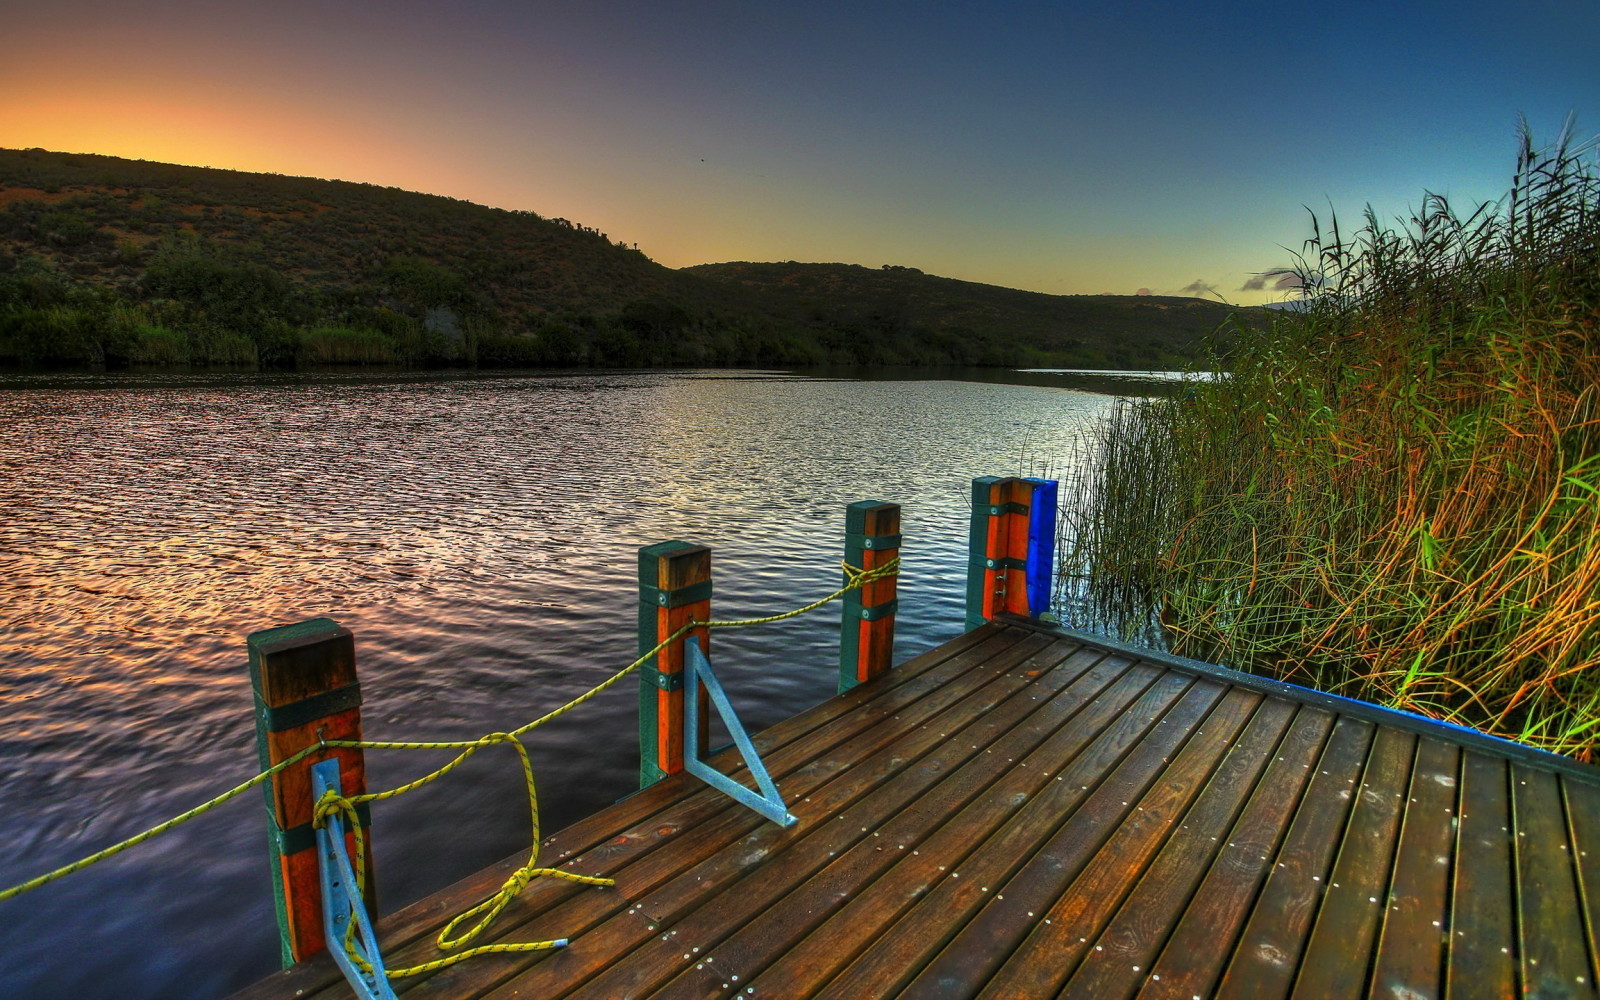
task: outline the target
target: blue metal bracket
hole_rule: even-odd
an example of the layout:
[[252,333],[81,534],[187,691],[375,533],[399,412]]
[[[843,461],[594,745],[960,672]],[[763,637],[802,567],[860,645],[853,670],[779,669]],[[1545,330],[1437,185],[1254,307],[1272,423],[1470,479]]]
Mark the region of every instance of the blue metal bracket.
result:
[[[690,773],[771,821],[787,828],[798,820],[789,811],[743,726],[698,641],[691,638],[685,641],[685,672],[687,676],[685,700],[685,767]],[[703,683],[715,708],[722,717],[759,789],[760,795],[700,760],[699,731],[699,687]]]
[[[345,824],[342,816],[334,813],[316,833],[321,886],[324,933],[327,949],[351,985],[357,997],[367,1000],[397,1000],[384,969],[376,935],[372,928],[365,905],[356,889],[358,883],[346,847]],[[327,790],[341,792],[338,760],[332,759],[312,764],[311,774],[313,802],[319,801]],[[370,972],[363,970],[347,954],[344,945],[347,928],[353,920],[357,928],[353,936],[354,950],[372,968]]]

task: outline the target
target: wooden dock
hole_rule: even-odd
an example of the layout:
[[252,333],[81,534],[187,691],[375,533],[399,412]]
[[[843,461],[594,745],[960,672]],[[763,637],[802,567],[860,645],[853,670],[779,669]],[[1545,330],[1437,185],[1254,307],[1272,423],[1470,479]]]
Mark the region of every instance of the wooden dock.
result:
[[[1594,769],[1454,728],[1189,661],[1141,653],[1009,617],[981,627],[759,734],[756,742],[798,823],[783,829],[679,772],[549,838],[545,863],[617,880],[610,889],[537,879],[491,929],[501,941],[571,937],[568,948],[529,955],[489,955],[394,985],[403,998],[803,998],[1220,997],[1405,998],[1596,997],[1600,900],[1600,781]],[[522,853],[379,922],[386,962],[397,967],[439,958],[431,938],[449,917],[493,892],[526,858]],[[352,994],[325,952],[237,994],[240,1000],[335,1000]],[[728,752],[712,762],[739,773]]]

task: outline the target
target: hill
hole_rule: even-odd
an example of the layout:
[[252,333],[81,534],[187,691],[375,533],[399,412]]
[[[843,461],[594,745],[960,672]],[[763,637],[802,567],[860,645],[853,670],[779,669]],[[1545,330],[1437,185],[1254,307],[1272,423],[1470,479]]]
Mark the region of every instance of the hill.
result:
[[297,366],[332,363],[515,366],[953,364],[1166,367],[1197,356],[1199,338],[1222,322],[1229,308],[1191,299],[1043,295],[929,276],[908,267],[737,263],[670,270],[631,246],[576,222],[371,185],[34,150],[0,150],[0,364],[47,367],[154,364]]
[[1009,344],[1023,344],[1047,356],[1084,367],[1156,369],[1176,367],[1202,356],[1203,342],[1234,314],[1251,323],[1260,322],[1258,311],[1195,298],[1158,296],[1052,295],[929,275],[913,267],[888,265],[875,269],[849,264],[733,263],[698,265],[683,269],[688,273],[761,294],[769,303],[783,303],[792,315],[822,323],[824,345],[841,349],[845,337],[867,335],[887,346],[906,341],[940,353],[952,364],[981,364]]

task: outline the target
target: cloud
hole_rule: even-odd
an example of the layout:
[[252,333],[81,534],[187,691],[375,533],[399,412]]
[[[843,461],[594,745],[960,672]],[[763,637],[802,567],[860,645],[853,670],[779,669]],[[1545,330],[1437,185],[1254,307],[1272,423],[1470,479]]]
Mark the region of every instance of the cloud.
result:
[[1139,296],[1148,296],[1152,295],[1151,289],[1147,287],[1140,287],[1135,294]]
[[[1259,291],[1266,290],[1270,281],[1272,290],[1302,290],[1306,287],[1304,277],[1297,271],[1286,268],[1275,268],[1251,275],[1240,288],[1239,291]],[[1318,279],[1312,275],[1313,283]]]
[[1179,290],[1179,294],[1184,294],[1199,297],[1218,294],[1217,286],[1202,279],[1199,278]]

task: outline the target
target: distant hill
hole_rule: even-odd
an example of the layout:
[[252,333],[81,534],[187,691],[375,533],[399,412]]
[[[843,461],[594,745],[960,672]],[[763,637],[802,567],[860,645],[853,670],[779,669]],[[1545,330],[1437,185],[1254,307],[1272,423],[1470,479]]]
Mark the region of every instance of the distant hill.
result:
[[1050,296],[930,276],[910,268],[820,264],[716,264],[676,270],[656,264],[637,248],[576,222],[377,186],[33,150],[0,150],[0,364],[46,367],[153,364],[289,367],[330,363],[520,366],[939,364],[1171,367],[1199,357],[1199,340],[1225,320],[1229,307],[1190,298]]
[[791,263],[724,263],[687,267],[685,272],[758,293],[775,306],[781,301],[794,316],[825,321],[833,336],[874,335],[889,348],[905,339],[944,353],[952,364],[979,364],[1008,344],[1024,344],[1031,350],[1084,367],[1171,369],[1201,358],[1205,340],[1236,313],[1249,322],[1261,322],[1259,311],[1196,298],[1157,296],[1051,295],[929,275],[913,267],[889,265],[874,269],[852,264]]

